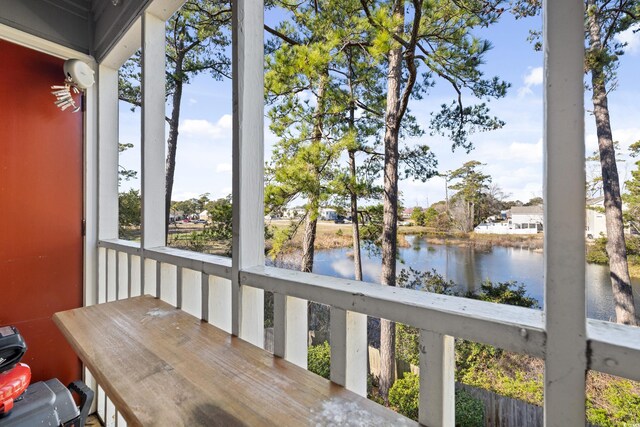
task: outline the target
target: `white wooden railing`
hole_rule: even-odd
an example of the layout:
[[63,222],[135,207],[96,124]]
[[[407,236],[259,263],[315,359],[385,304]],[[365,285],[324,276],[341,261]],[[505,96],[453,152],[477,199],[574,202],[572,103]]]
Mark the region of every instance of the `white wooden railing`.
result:
[[[421,366],[420,403],[422,411],[437,415],[443,423],[428,425],[447,425],[445,412],[453,412],[454,390],[454,369],[453,336],[492,345],[507,350],[545,359],[547,351],[544,311],[487,302],[330,277],[271,267],[253,267],[240,272],[240,284],[273,292],[277,296],[317,302],[331,306],[331,379],[361,393],[366,393],[366,360],[350,354],[356,352],[366,353],[366,327],[364,336],[358,337],[352,328],[354,315],[381,317],[421,329]],[[141,250],[138,244],[120,240],[99,241],[100,275],[97,292],[100,302],[126,298],[144,293],[153,295],[227,331],[231,331],[231,259],[217,256],[164,247]],[[632,328],[592,319],[587,319],[588,364],[589,369],[640,381],[640,328]],[[293,334],[287,339],[286,305],[276,305],[274,316],[275,354],[306,354],[306,334]],[[106,420],[115,413],[113,408],[108,409],[103,397],[101,412]],[[360,344],[348,343],[360,339]],[[364,390],[357,385],[365,383]]]

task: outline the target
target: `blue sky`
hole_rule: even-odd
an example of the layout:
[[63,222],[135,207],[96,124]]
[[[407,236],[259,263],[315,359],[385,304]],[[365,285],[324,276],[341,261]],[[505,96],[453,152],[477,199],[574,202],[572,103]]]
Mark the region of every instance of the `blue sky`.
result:
[[[519,199],[525,201],[542,194],[542,53],[534,51],[527,40],[528,32],[541,26],[541,18],[531,18],[516,21],[508,14],[499,23],[478,34],[492,41],[493,49],[486,55],[483,70],[486,76],[496,75],[512,84],[506,98],[489,103],[492,112],[507,123],[502,130],[473,135],[474,150],[467,154],[463,150],[451,151],[451,144],[446,139],[427,135],[420,140],[403,142],[409,144],[418,142],[428,144],[436,155],[441,172],[456,169],[468,160],[478,160],[485,164],[483,171],[489,174],[511,200]],[[231,194],[231,81],[216,82],[206,75],[195,77],[184,90],[173,199],[181,200],[209,192],[213,199]],[[625,158],[629,144],[640,139],[640,109],[637,104],[640,94],[640,86],[637,79],[640,69],[640,35],[629,32],[622,36],[629,44],[626,55],[622,57],[616,90],[610,93],[609,101],[614,138],[620,142],[622,150],[617,156]],[[399,184],[405,206],[425,205],[444,199],[444,180],[437,177],[425,182],[405,180]],[[140,119],[139,112],[132,114],[126,105],[120,105],[120,141],[134,143],[136,147],[121,154],[120,163],[124,167],[139,170],[140,155],[139,148]],[[409,107],[420,123],[427,128],[432,110],[437,110],[439,105],[452,101],[452,90],[441,84],[433,88],[423,100],[412,102]],[[585,118],[586,152],[591,154],[597,147],[593,117],[587,112]],[[271,147],[275,141],[265,122],[265,159],[269,160]],[[633,162],[619,163],[621,178],[629,177]],[[139,183],[133,181],[123,184],[122,189],[139,187]],[[589,94],[585,93],[585,108],[591,110]]]

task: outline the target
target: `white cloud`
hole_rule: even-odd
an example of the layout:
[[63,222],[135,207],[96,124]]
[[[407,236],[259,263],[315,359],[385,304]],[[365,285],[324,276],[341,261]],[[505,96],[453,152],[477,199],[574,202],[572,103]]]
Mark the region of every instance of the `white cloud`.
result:
[[623,43],[627,43],[626,51],[631,54],[635,54],[640,52],[640,24],[637,24],[620,33],[615,37],[616,41]]
[[533,144],[529,143],[514,142],[509,145],[507,151],[503,153],[502,160],[509,160],[515,163],[541,163],[543,150],[542,147],[542,139],[539,139],[537,143]]
[[181,133],[194,138],[199,138],[220,139],[224,137],[230,137],[232,125],[232,116],[228,114],[224,114],[215,124],[207,120],[199,119],[187,119],[182,121],[180,128]]
[[[640,128],[621,128],[612,130],[613,140],[619,142],[619,150],[617,150],[616,155],[619,160],[626,155],[629,147],[633,142],[640,140]],[[587,155],[591,155],[594,151],[598,150],[598,144],[597,135],[594,133],[588,133],[585,137],[585,147]]]
[[221,173],[227,172],[231,172],[232,170],[232,165],[228,163],[219,163],[216,168],[216,172]]
[[532,68],[530,67],[528,73],[523,77],[523,81],[524,85],[518,89],[518,96],[521,97],[532,94],[532,87],[541,85],[543,82],[543,67],[536,67]]
[[529,73],[524,77],[524,81],[525,85],[531,87],[531,86],[540,85],[543,83],[543,67],[536,67],[530,69]]

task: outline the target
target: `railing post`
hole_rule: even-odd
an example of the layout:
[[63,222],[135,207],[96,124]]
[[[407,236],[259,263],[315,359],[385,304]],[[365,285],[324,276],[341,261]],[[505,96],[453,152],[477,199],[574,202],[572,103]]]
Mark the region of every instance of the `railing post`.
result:
[[343,386],[356,393],[366,397],[367,393],[367,359],[368,355],[367,338],[367,316],[359,313],[347,311],[339,308],[331,307],[330,315],[331,335],[331,364],[330,379],[334,382]]
[[209,275],[201,272],[201,319],[208,322],[210,318],[209,307],[209,301],[210,297],[209,292]]
[[455,426],[455,382],[454,378],[455,364],[454,337],[452,337],[425,330],[420,330],[420,341],[419,345],[420,357],[420,365],[419,422],[424,425],[431,426]]
[[[142,254],[144,258],[144,249],[165,245],[165,21],[145,11],[142,16],[142,146],[141,153],[142,157],[141,174],[142,202]],[[154,264],[143,260],[142,265],[144,272],[142,276],[142,293],[148,293],[158,296],[158,285],[150,279],[155,276],[149,269]]]
[[545,228],[544,237],[545,293],[544,300],[547,337],[545,363],[544,426],[585,426],[586,329],[585,306],[585,247],[584,224],[585,220],[584,121],[584,2],[580,0],[544,0],[544,54],[545,62],[544,99],[544,190]]
[[241,286],[239,275],[243,268],[264,264],[264,208],[263,195],[264,155],[263,132],[263,48],[263,39],[264,5],[262,0],[239,0],[232,2],[233,102],[233,216],[232,291],[232,333],[258,346],[263,348],[264,336],[264,290]]
[[308,301],[276,293],[274,297],[274,355],[281,357],[303,368],[307,368],[307,335],[308,333],[307,310]]
[[209,323],[227,332],[231,333],[232,308],[230,303],[232,299],[231,292],[232,285],[230,280],[220,277],[209,275],[209,300],[208,304],[209,310]]
[[107,301],[107,292],[108,272],[107,268],[108,264],[108,249],[104,248],[98,248],[98,272],[97,291],[96,300],[95,302],[99,304]]

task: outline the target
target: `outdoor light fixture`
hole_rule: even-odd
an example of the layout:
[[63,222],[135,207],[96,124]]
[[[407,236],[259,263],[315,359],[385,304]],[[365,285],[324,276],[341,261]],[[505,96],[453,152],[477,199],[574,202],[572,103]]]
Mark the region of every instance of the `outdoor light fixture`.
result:
[[77,106],[72,97],[71,91],[76,94],[90,87],[94,84],[94,72],[89,65],[84,62],[77,59],[69,59],[63,64],[63,69],[65,76],[64,85],[51,85],[52,93],[56,98],[55,105],[63,111],[69,108],[73,108],[73,112],[77,112],[81,110],[81,106]]

